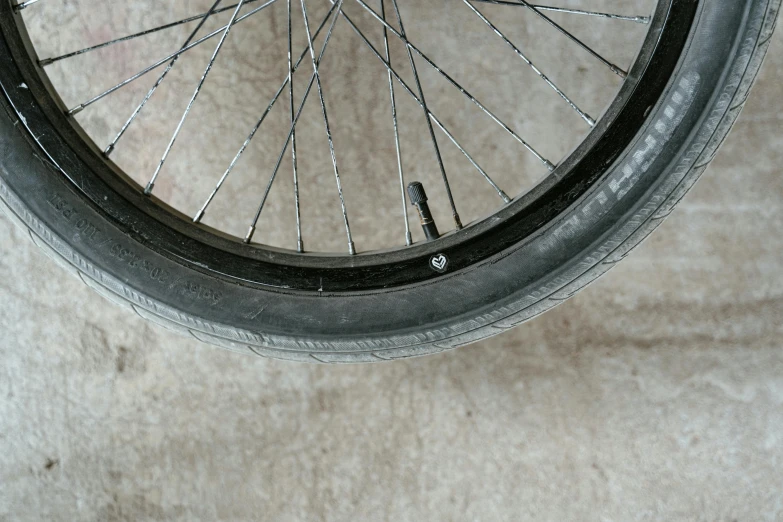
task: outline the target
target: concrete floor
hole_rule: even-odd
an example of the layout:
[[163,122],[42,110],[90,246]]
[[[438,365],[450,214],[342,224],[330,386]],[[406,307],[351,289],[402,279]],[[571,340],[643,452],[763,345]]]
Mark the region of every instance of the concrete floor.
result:
[[783,187],[783,113],[779,101],[783,79],[783,34],[776,34],[752,97],[733,133],[708,173],[655,235],[603,279],[558,308],[502,336],[438,356],[372,366],[326,367],[254,359],[224,352],[168,332],[112,306],[67,275],[30,243],[25,233],[0,216],[0,520],[554,520],[655,520],[732,521],[783,520]]

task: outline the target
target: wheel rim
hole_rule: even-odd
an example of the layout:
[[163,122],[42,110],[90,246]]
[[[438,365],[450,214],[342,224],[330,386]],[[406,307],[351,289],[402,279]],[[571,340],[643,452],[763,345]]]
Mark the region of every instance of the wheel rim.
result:
[[[634,135],[643,122],[645,112],[657,99],[673,69],[690,27],[694,6],[675,1],[670,4],[659,3],[650,24],[651,30],[635,64],[630,70],[631,81],[626,81],[614,101],[588,137],[541,183],[486,219],[431,243],[420,243],[403,249],[350,256],[301,255],[263,246],[248,246],[218,235],[215,230],[190,225],[162,202],[139,196],[139,189],[120,181],[124,173],[95,153],[99,151],[73,118],[64,116],[63,106],[38,64],[30,59],[23,71],[43,111],[70,143],[80,159],[89,164],[88,170],[109,184],[108,190],[120,194],[130,205],[143,211],[160,223],[161,229],[145,235],[145,242],[197,267],[250,283],[311,291],[346,291],[375,289],[421,282],[444,275],[431,266],[433,256],[443,254],[449,265],[448,274],[468,268],[502,253],[556,218],[572,202],[587,190]],[[32,49],[17,11],[16,24],[3,24],[3,32],[16,50],[17,63],[21,65],[23,56],[30,56]],[[193,243],[176,250],[174,237],[185,234]],[[99,204],[106,201],[94,193],[89,196]],[[475,9],[482,22],[491,22]],[[36,114],[26,120],[36,125]],[[104,208],[117,216],[117,208]],[[581,111],[580,118],[591,118]],[[52,154],[63,153],[47,149]],[[658,45],[664,39],[666,46]]]

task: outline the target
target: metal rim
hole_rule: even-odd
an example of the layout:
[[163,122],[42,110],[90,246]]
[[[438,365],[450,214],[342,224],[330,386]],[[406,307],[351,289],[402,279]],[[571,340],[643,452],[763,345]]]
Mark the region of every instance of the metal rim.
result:
[[[432,255],[443,254],[448,258],[449,273],[469,268],[523,241],[557,217],[592,185],[630,141],[644,122],[647,111],[657,100],[673,70],[684,46],[696,6],[684,0],[659,3],[643,48],[618,97],[587,139],[541,184],[488,219],[436,241],[406,248],[402,254],[398,251],[366,253],[351,257],[294,254],[283,250],[244,245],[205,227],[195,227],[174,210],[142,195],[122,179],[123,173],[103,157],[100,151],[66,114],[37,62],[17,10],[9,3],[4,3],[1,27],[15,60],[30,88],[28,94],[5,88],[15,107],[29,106],[23,95],[34,97],[36,104],[24,115],[31,128],[55,130],[67,148],[40,143],[57,165],[70,165],[63,171],[73,179],[90,179],[89,186],[78,184],[81,191],[118,223],[150,247],[196,269],[261,286],[310,291],[365,291],[423,282],[442,276],[430,264]],[[156,225],[138,234],[140,219]]]

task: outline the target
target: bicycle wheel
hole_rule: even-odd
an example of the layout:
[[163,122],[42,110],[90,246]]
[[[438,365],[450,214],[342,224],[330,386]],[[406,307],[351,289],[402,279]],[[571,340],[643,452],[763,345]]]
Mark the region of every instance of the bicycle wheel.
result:
[[620,14],[597,1],[577,7],[531,4],[523,0],[444,0],[430,3],[352,0],[253,0],[175,3],[139,2],[120,8],[79,1],[29,0],[22,3],[0,2],[0,85],[2,89],[0,196],[6,210],[44,250],[99,293],[148,319],[208,342],[238,351],[293,360],[332,362],[376,361],[432,353],[497,334],[562,302],[612,267],[659,224],[706,167],[737,116],[759,68],[776,19],[779,0],[723,1],[665,0],[624,4]]

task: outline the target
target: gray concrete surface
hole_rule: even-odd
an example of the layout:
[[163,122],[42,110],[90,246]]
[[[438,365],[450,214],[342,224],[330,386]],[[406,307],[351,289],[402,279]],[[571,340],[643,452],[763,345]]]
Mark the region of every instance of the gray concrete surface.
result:
[[60,270],[4,217],[0,224],[0,520],[602,520],[783,521],[783,197],[780,86],[783,81],[783,38],[778,32],[751,99],[728,142],[707,174],[659,231],[607,276],[557,309],[502,336],[438,356],[380,365],[342,367],[308,366],[237,356],[167,332],[112,306]]

